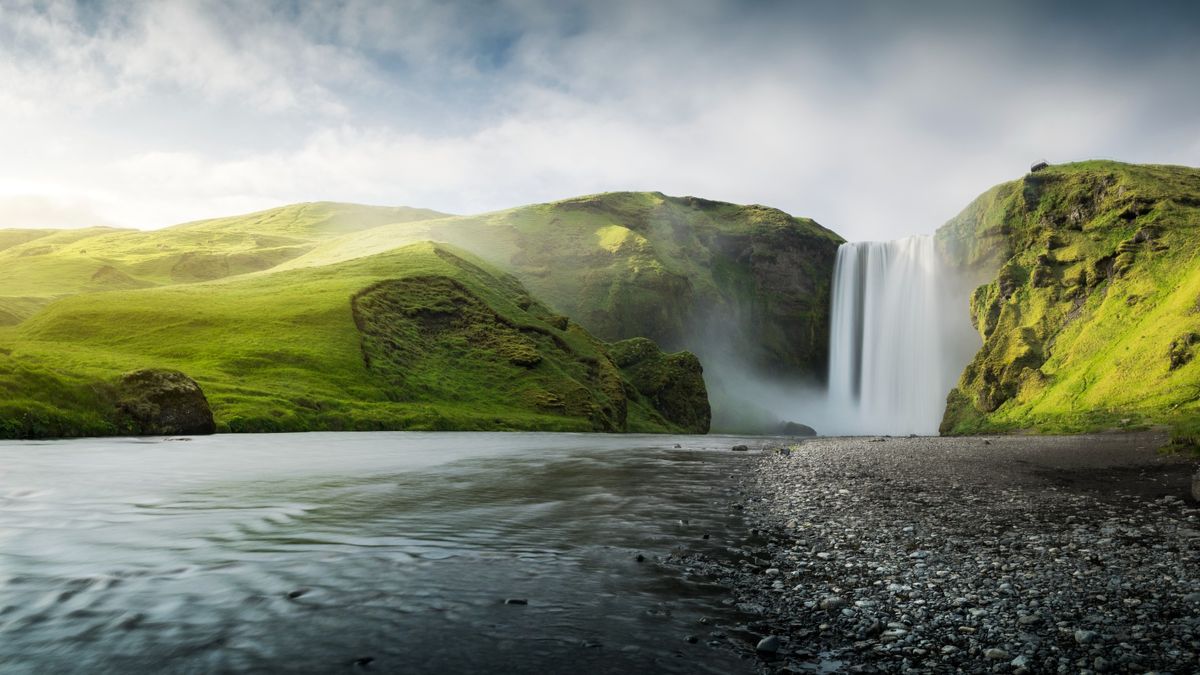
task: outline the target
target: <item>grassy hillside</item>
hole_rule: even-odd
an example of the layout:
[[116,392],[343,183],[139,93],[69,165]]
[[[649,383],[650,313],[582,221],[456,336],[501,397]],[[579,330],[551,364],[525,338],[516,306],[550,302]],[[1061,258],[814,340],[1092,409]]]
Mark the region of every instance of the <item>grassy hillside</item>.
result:
[[[110,392],[89,392],[118,373],[137,368],[175,368],[197,379],[209,394],[222,429],[354,428],[365,425],[477,428],[707,429],[708,398],[694,396],[701,369],[693,356],[667,357],[633,339],[699,353],[725,372],[823,375],[827,349],[829,277],[839,237],[811,221],[776,210],[649,193],[609,193],[467,217],[450,216],[426,210],[327,203],[300,204],[243,216],[201,221],[149,232],[108,228],[0,231],[0,346],[16,356],[0,363],[0,390],[24,402],[9,409],[45,410],[41,427],[52,428],[53,398],[69,401],[71,410],[101,410]],[[507,378],[536,383],[540,372],[556,368],[542,336],[482,319],[496,304],[417,270],[390,277],[379,265],[405,246],[432,241],[454,245],[483,259],[490,288],[503,273],[511,273],[545,325],[569,318],[567,333],[586,331],[619,347],[624,396],[632,405],[624,413],[620,396],[597,383],[609,373],[602,357],[580,381],[588,396],[545,387],[510,391],[500,386]],[[426,342],[430,327],[405,323],[414,310],[400,300],[422,296],[426,286],[471,319],[461,338],[517,359],[498,369],[460,360],[461,345],[423,351],[429,382],[414,375],[401,347]],[[737,416],[732,396],[718,401],[727,421]],[[532,368],[519,362],[528,349],[545,357]],[[585,361],[606,347],[573,346]],[[499,400],[506,411],[493,422],[482,421]],[[370,382],[348,364],[366,359]],[[55,392],[53,397],[22,398],[27,391]],[[452,388],[439,373],[459,369]],[[258,373],[253,382],[228,379],[246,372]],[[103,415],[85,420],[91,429],[106,424]],[[347,324],[363,335],[347,343]],[[513,395],[524,416],[511,417]],[[329,364],[343,379],[324,377]]]
[[320,242],[355,231],[389,223],[436,218],[444,215],[424,209],[377,207],[323,202],[295,205],[236,217],[194,222],[152,231],[93,228],[70,230],[0,230],[0,326],[16,324],[53,300],[76,293],[127,289],[204,281],[269,269],[312,250]]
[[1068,432],[1159,423],[1175,424],[1183,436],[1200,416],[1200,360],[1193,358],[1200,347],[1200,170],[1174,166],[1143,166],[1094,161],[1053,167],[989,190],[938,232],[939,241],[950,258],[983,283],[972,296],[971,312],[984,344],[951,394],[942,428],[949,433],[1018,429]]
[[808,219],[793,217],[775,209],[645,193],[607,193],[474,216],[401,223],[366,229],[324,242],[284,265],[290,267],[319,266],[382,252],[404,242],[431,240],[448,242],[472,252],[516,276],[530,291],[604,340],[617,340],[644,336],[672,349],[687,349],[708,357],[726,347],[747,364],[772,371],[823,375],[827,350],[829,290],[834,254],[841,238]]
[[515,279],[444,245],[423,243],[336,264],[232,277],[207,282],[79,294],[59,300],[18,325],[0,329],[0,437],[120,433],[113,416],[114,385],[122,373],[148,367],[180,370],[196,380],[208,396],[220,431],[273,431],[331,429],[518,429],[629,431],[707,431],[707,404],[698,362],[689,355],[664,355],[654,347],[624,367],[659,367],[668,383],[695,402],[683,416],[613,361],[605,344],[532,298]]

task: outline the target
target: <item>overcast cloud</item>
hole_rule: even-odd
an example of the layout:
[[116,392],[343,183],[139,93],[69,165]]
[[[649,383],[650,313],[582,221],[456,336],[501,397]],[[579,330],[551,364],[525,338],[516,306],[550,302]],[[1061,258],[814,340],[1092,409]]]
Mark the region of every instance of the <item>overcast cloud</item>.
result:
[[833,2],[539,2],[235,2],[74,3],[0,0],[0,226],[119,225],[149,227],[303,201],[330,200],[416,206],[466,214],[608,190],[652,190],[773,206],[813,218],[850,239],[883,239],[933,230],[990,185],[1018,176],[1037,158],[1056,162],[1090,158],[1200,165],[1200,12],[1190,3],[1075,3]]

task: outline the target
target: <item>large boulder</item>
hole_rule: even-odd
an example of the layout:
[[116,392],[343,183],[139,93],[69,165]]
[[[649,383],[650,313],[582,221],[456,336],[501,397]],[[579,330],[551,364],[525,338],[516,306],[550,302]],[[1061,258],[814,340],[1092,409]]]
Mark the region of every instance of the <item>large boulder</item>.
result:
[[118,414],[127,430],[140,435],[199,435],[215,433],[216,428],[212,412],[204,393],[196,382],[179,371],[158,369],[144,369],[125,374],[121,379],[118,388]]

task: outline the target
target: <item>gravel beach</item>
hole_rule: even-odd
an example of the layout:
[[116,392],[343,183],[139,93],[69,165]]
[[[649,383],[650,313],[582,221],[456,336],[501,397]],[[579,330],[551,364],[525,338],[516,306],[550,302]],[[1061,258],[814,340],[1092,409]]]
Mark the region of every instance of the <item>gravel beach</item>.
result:
[[740,477],[732,508],[742,511],[755,536],[752,545],[728,550],[721,560],[699,557],[678,561],[733,588],[729,602],[753,619],[731,641],[756,645],[763,672],[1200,672],[1200,510],[1188,493],[1197,458],[1158,454],[1164,435],[1145,432],[1064,437],[1015,436],[958,438],[835,438],[807,440],[786,450],[765,442]]

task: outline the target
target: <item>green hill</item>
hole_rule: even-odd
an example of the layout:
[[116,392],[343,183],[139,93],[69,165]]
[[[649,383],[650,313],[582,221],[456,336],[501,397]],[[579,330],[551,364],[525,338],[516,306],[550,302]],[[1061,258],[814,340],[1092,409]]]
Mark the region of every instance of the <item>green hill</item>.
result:
[[76,294],[56,301],[16,326],[0,329],[0,437],[97,435],[129,432],[116,413],[116,384],[123,373],[146,368],[181,370],[202,385],[221,431],[393,429],[512,429],[705,432],[708,427],[708,407],[699,362],[689,354],[664,354],[650,343],[606,344],[530,296],[517,280],[466,254],[444,245],[425,242],[335,264],[235,276],[204,282]]
[[355,232],[322,243],[307,253],[287,262],[284,267],[318,266],[386,251],[400,243],[428,240],[446,241],[476,254],[517,277],[532,293],[603,339],[614,340],[645,336],[671,349],[687,349],[708,358],[724,348],[735,352],[743,364],[777,373],[824,375],[828,336],[829,290],[834,254],[842,239],[813,221],[757,205],[743,206],[688,197],[669,197],[662,194],[621,192],[600,194],[479,215],[397,223]]
[[53,300],[77,293],[198,282],[269,269],[307,252],[325,240],[358,230],[395,222],[436,218],[445,215],[423,209],[376,207],[324,202],[294,205],[236,217],[200,221],[152,231],[106,228],[91,228],[72,230],[0,230],[0,325],[11,325],[29,316]]
[[1070,432],[1161,423],[1173,424],[1186,436],[1200,418],[1200,360],[1193,358],[1200,347],[1200,170],[1173,166],[1132,165],[1103,161],[1091,161],[1052,167],[989,190],[940,230],[937,237],[947,255],[981,284],[971,300],[972,317],[985,342],[950,396],[942,428],[944,434],[1019,429]]

